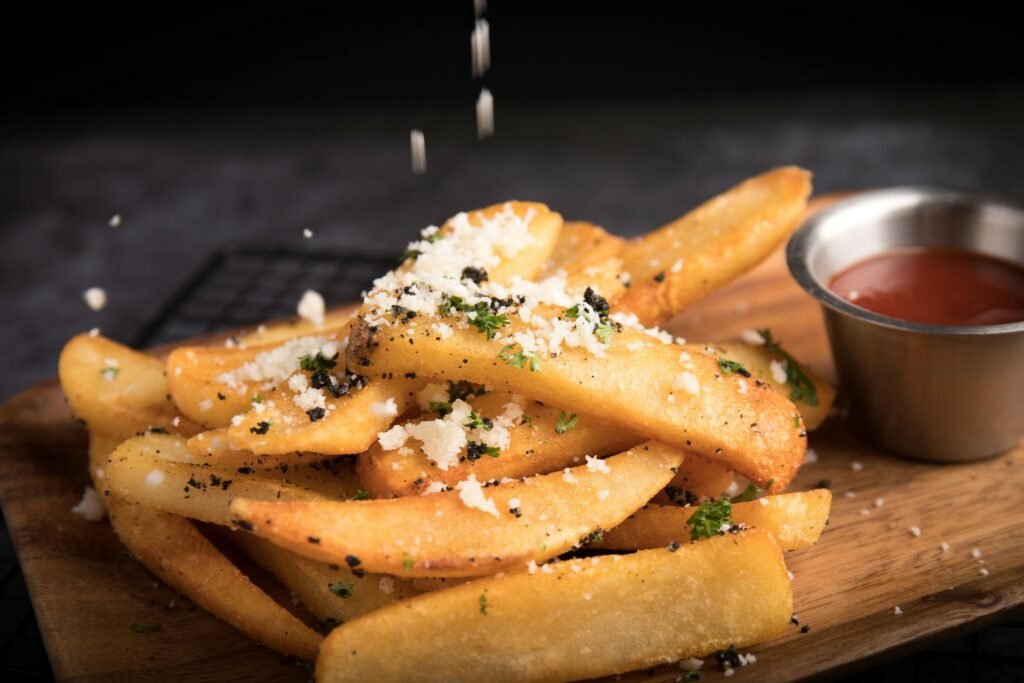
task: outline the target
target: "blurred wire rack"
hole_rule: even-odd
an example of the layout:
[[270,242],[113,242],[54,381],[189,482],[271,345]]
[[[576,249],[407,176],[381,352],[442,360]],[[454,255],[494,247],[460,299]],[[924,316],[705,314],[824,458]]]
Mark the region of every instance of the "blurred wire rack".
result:
[[[297,302],[306,289],[319,291],[331,305],[352,301],[371,285],[373,279],[397,263],[394,255],[323,250],[308,251],[285,247],[244,245],[224,248],[210,256],[156,312],[133,340],[136,347],[158,345],[223,330],[255,325],[266,320],[294,315]],[[857,673],[845,679],[846,683],[883,683],[911,681],[920,683],[1024,683],[1024,619],[1017,619],[976,633],[951,639],[921,652]],[[47,681],[53,678],[24,583],[5,524],[0,531],[0,679],[4,681]]]

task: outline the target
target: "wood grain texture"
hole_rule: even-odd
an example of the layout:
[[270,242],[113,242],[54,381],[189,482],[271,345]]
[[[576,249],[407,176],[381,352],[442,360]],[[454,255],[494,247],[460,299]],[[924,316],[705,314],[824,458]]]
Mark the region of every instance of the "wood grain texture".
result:
[[[824,479],[830,480],[835,499],[829,526],[816,546],[789,554],[798,617],[811,631],[804,635],[795,627],[781,639],[753,648],[758,663],[737,675],[768,683],[832,677],[961,631],[977,628],[1020,611],[1024,602],[1024,444],[994,460],[966,465],[934,465],[888,456],[863,440],[846,420],[832,418],[809,440],[820,461],[806,465],[791,490],[811,488]],[[72,420],[55,381],[15,396],[0,412],[0,496],[56,676],[71,681],[243,680],[254,681],[306,680],[306,673],[175,595],[128,557],[106,523],[87,523],[70,512],[87,482],[85,433]],[[759,268],[673,321],[669,328],[693,341],[732,338],[747,328],[770,327],[789,351],[829,379],[834,375],[818,307],[788,278],[781,250]],[[674,680],[681,670],[665,666],[634,680]],[[137,634],[129,629],[131,623],[163,625],[160,632]],[[709,669],[704,680],[717,680],[721,674]],[[978,547],[985,565],[970,553]],[[911,534],[910,527],[921,528],[920,538]]]

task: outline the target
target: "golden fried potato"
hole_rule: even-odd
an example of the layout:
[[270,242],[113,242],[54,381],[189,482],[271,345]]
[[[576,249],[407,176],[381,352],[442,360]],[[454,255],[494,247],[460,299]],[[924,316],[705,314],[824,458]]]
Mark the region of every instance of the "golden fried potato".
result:
[[[791,399],[799,411],[805,427],[808,431],[813,431],[825,420],[836,396],[836,389],[806,367],[796,362],[793,358],[778,352],[773,347],[736,342],[712,344],[716,352],[724,358],[738,362],[756,379],[766,383]],[[776,372],[786,374],[786,380],[781,382],[776,376]],[[772,371],[773,363],[778,363],[778,370]],[[788,363],[795,363],[797,368],[788,368]]]
[[167,359],[168,383],[173,400],[183,414],[208,428],[228,427],[235,416],[249,411],[254,401],[289,400],[291,394],[286,398],[279,398],[279,394],[288,392],[285,387],[267,387],[268,382],[257,380],[224,380],[227,375],[245,373],[244,367],[255,368],[263,364],[283,367],[281,355],[291,354],[288,359],[294,366],[293,372],[299,372],[299,360],[302,353],[299,349],[301,339],[319,340],[322,344],[332,340],[343,347],[348,335],[348,325],[338,328],[326,328],[311,336],[270,345],[243,348],[231,347],[184,346],[172,350]]
[[[742,523],[748,527],[765,530],[772,534],[783,550],[795,550],[813,545],[821,535],[829,516],[832,493],[825,488],[811,491],[771,495],[752,501],[732,504],[732,523]],[[696,505],[687,507],[650,505],[639,510],[621,524],[603,535],[602,550],[631,550],[666,547],[673,542],[690,543],[689,519],[697,510]]]
[[59,360],[59,375],[62,389],[74,414],[85,422],[90,431],[122,440],[153,427],[157,427],[185,434],[195,434],[199,426],[184,418],[175,419],[179,414],[170,397],[164,372],[164,365],[161,361],[100,336],[81,334],[71,339],[64,347]]
[[[556,428],[561,411],[532,401],[523,401],[523,421],[509,429],[511,444],[496,457],[485,456],[475,461],[466,460],[442,471],[424,454],[421,443],[411,438],[407,445],[410,453],[404,454],[398,450],[386,451],[377,442],[358,458],[356,464],[362,486],[377,499],[417,494],[436,482],[452,486],[473,474],[481,482],[506,478],[519,478],[548,473],[577,465],[584,461],[584,455],[602,456],[620,452],[640,443],[643,439],[617,427],[587,416],[578,416],[574,428],[559,434]],[[466,399],[480,417],[496,418],[515,397],[507,392],[495,391]],[[430,413],[414,421],[434,419],[437,415]]]
[[630,288],[618,303],[621,309],[635,313],[642,322],[648,325],[656,324],[683,310],[760,263],[795,229],[804,213],[811,190],[811,177],[807,171],[794,167],[782,167],[749,179],[711,199],[676,221],[627,243],[621,254],[626,272],[630,274]]
[[333,330],[345,327],[358,311],[358,304],[349,304],[326,311],[322,325],[318,325],[311,321],[299,318],[292,319],[260,326],[254,331],[239,336],[236,343],[243,348],[278,344],[297,337],[324,334],[328,333]]
[[302,451],[333,455],[362,453],[376,441],[378,433],[385,430],[415,403],[415,393],[423,384],[422,380],[400,378],[396,373],[395,378],[371,380],[368,385],[338,398],[328,398],[326,414],[315,422],[292,400],[294,393],[287,389],[280,389],[273,394],[273,403],[269,399],[263,412],[250,411],[239,424],[228,427],[228,442],[230,447],[263,455],[276,455]]
[[316,667],[318,683],[341,683],[349,681],[465,681],[514,682],[579,680],[615,674],[708,654],[731,645],[744,647],[778,636],[786,630],[792,611],[792,593],[781,551],[769,533],[756,530],[684,546],[672,553],[664,549],[641,551],[631,555],[572,560],[546,565],[549,571],[523,572],[470,582],[375,611],[334,630],[323,643]]
[[151,434],[126,440],[112,452],[105,466],[105,487],[114,498],[210,523],[230,525],[233,519],[229,512],[229,503],[237,496],[266,500],[318,500],[329,499],[319,492],[304,486],[283,483],[275,472],[222,470],[206,466],[185,464],[181,461],[189,456],[183,439],[174,436]]
[[533,561],[540,562],[563,553],[596,530],[613,527],[647,501],[667,483],[684,457],[674,449],[650,442],[613,457],[557,473],[492,487],[468,486],[459,491],[393,499],[350,502],[269,502],[240,498],[233,500],[230,510],[246,528],[284,548],[321,562],[346,562],[369,571],[409,577],[450,577],[486,575]]
[[238,531],[226,531],[225,536],[259,565],[272,574],[293,592],[302,604],[319,619],[329,625],[337,625],[401,600],[421,594],[410,582],[384,575],[364,573],[354,574],[347,565],[330,565],[307,559],[283,549],[254,535]]
[[203,608],[255,640],[282,654],[311,662],[316,656],[322,637],[300,621],[256,586],[200,533],[191,522],[181,517],[136,505],[108,501],[107,507],[113,529],[134,557],[153,574]]
[[[626,328],[612,336],[605,348],[606,358],[600,359],[581,348],[565,348],[559,355],[538,361],[533,372],[529,362],[516,366],[506,362],[501,338],[489,340],[472,328],[455,328],[449,337],[423,335],[396,320],[395,326],[380,334],[360,319],[355,322],[348,352],[350,367],[368,363],[368,372],[393,374],[413,371],[417,376],[470,381],[500,387],[566,410],[600,419],[629,431],[720,462],[763,487],[772,481],[772,491],[784,491],[804,460],[806,441],[802,425],[794,424],[795,406],[781,394],[737,375],[725,375],[718,358],[701,347],[660,343],[641,332]],[[512,335],[525,327],[515,319],[505,329]]]
[[579,221],[570,221],[564,223],[560,234],[549,257],[538,275],[539,280],[561,273],[571,274],[590,266],[601,265],[620,255],[626,243],[622,238],[607,232],[602,228],[589,222]]
[[254,469],[273,469],[313,463],[336,457],[332,455],[300,451],[294,451],[272,455],[256,454],[250,451],[233,449],[228,442],[228,435],[226,427],[199,433],[189,439],[186,445],[191,458],[188,462],[192,464],[204,464],[222,468],[233,469],[239,467],[246,467]]
[[666,488],[666,492],[659,493],[652,502],[668,504],[672,502],[670,492],[677,495],[683,492],[688,492],[698,497],[718,498],[734,483],[734,476],[731,470],[720,463],[697,456],[688,454],[675,476]]

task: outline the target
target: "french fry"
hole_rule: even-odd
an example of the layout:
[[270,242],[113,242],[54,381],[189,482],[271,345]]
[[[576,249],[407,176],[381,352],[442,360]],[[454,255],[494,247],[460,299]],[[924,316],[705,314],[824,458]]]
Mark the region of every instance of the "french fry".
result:
[[619,237],[606,232],[603,228],[588,222],[580,221],[565,222],[551,253],[538,276],[541,279],[561,273],[567,274],[579,271],[589,266],[599,265],[618,257],[625,246],[626,241]]
[[782,167],[749,179],[711,199],[676,221],[627,243],[621,254],[625,271],[631,275],[631,287],[618,304],[621,309],[635,313],[645,325],[655,324],[685,309],[761,262],[792,232],[803,215],[811,189],[810,173],[795,167]]
[[[757,379],[767,384],[790,398],[800,413],[804,425],[808,431],[813,431],[825,420],[836,396],[836,389],[804,365],[799,365],[799,369],[813,386],[813,397],[801,398],[803,392],[795,393],[787,381],[779,382],[771,367],[773,363],[788,363],[794,361],[762,345],[733,342],[711,345],[722,357],[740,363]],[[781,365],[779,371],[785,373],[785,365]]]
[[[396,320],[395,326],[378,333],[361,319],[354,323],[349,350],[349,365],[369,364],[368,370],[387,375],[413,371],[417,376],[484,383],[611,423],[633,432],[720,462],[764,487],[772,480],[772,492],[783,492],[802,464],[807,444],[802,425],[794,424],[795,406],[778,392],[736,375],[726,376],[717,357],[696,346],[681,346],[653,341],[646,334],[626,328],[612,337],[605,348],[606,359],[598,359],[582,348],[564,348],[560,354],[541,360],[532,372],[528,362],[514,366],[502,358],[502,339],[489,340],[472,328],[455,328],[449,337],[415,334]],[[513,320],[507,328],[513,334],[525,326]]]
[[250,451],[233,449],[228,442],[227,428],[220,428],[199,433],[189,439],[186,445],[191,458],[188,462],[192,464],[204,464],[229,469],[244,467],[255,469],[274,469],[312,463],[335,457],[331,455],[300,451],[294,451],[271,455],[254,454]]
[[278,344],[297,337],[322,334],[347,325],[358,310],[358,305],[349,304],[326,311],[322,325],[318,325],[311,321],[298,318],[260,326],[255,330],[249,333],[241,335],[237,338],[238,346],[245,347],[264,346]]
[[[540,562],[565,552],[597,529],[612,528],[647,501],[672,478],[672,468],[683,462],[680,452],[651,442],[603,461],[604,467],[582,466],[505,485],[434,494],[393,499],[350,502],[269,502],[238,498],[231,503],[231,511],[246,528],[284,548],[321,562],[343,563],[348,559],[367,571],[387,573],[410,578],[481,576],[534,561]],[[488,498],[493,506],[490,513],[485,510]]]
[[153,426],[188,434],[197,433],[199,426],[182,417],[174,424],[178,412],[169,397],[163,362],[100,336],[82,334],[72,338],[65,346],[59,359],[59,375],[62,389],[74,414],[85,422],[91,431],[123,440]]
[[719,498],[730,486],[734,480],[733,472],[720,463],[694,455],[688,455],[664,493],[659,493],[653,502],[660,503],[669,503],[673,502],[666,492],[676,489],[680,492],[688,492],[698,497]]
[[[577,416],[576,427],[560,434],[555,429],[561,411],[529,400],[523,404],[524,419],[509,429],[511,444],[496,457],[486,456],[474,461],[467,460],[442,471],[425,455],[419,442],[411,439],[407,447],[412,452],[404,454],[398,450],[384,451],[378,442],[357,459],[356,467],[363,486],[376,498],[398,497],[420,493],[435,482],[453,486],[473,473],[480,482],[545,474],[580,464],[585,455],[602,456],[620,452],[640,443],[643,439],[617,427],[586,416]],[[506,392],[497,391],[466,399],[475,412],[482,417],[495,418],[514,397]],[[434,418],[433,413],[415,420]]]
[[[286,388],[263,386],[272,383],[264,381],[224,381],[225,376],[237,373],[245,366],[259,365],[262,359],[274,359],[274,367],[281,363],[281,355],[292,354],[286,359],[293,363],[295,372],[299,370],[299,358],[302,354],[297,340],[287,340],[281,343],[255,347],[193,346],[180,347],[169,353],[167,361],[167,377],[171,395],[180,412],[208,428],[228,427],[235,416],[249,411],[254,400],[290,400],[291,394]],[[349,328],[345,326],[338,328],[323,328],[315,334],[304,338],[336,342],[342,347],[346,342]],[[279,398],[279,393],[288,393],[287,397]]]
[[251,534],[228,530],[225,534],[229,541],[239,547],[258,564],[273,575],[293,592],[302,604],[320,620],[331,625],[340,624],[380,608],[422,593],[409,582],[383,575],[362,573],[356,575],[345,565],[328,565],[299,556]]
[[[769,533],[756,530],[681,547],[678,551],[648,550],[625,556],[610,556],[552,563],[549,572],[520,573],[469,582],[375,611],[334,630],[324,641],[316,667],[318,683],[342,683],[350,681],[479,681],[483,674],[490,683],[577,680],[621,673],[707,654],[734,645],[741,648],[783,634],[792,613],[792,594],[781,551]],[[402,647],[395,647],[396,634],[400,634]]]
[[[732,523],[742,523],[748,527],[765,530],[771,533],[783,550],[795,550],[813,545],[821,535],[829,516],[832,493],[825,488],[811,491],[790,493],[768,496],[752,501],[732,504]],[[690,539],[689,519],[697,510],[696,506],[685,507],[650,505],[639,510],[621,524],[604,533],[601,548],[608,550],[632,550],[667,547],[671,542],[688,543]]]
[[230,525],[233,521],[228,509],[231,500],[237,496],[268,500],[323,500],[324,495],[307,487],[283,483],[271,473],[263,471],[242,472],[185,464],[181,460],[189,456],[181,437],[151,434],[126,440],[112,452],[105,466],[105,485],[111,496],[132,503],[142,504],[151,508],[215,524]]
[[378,433],[387,429],[397,417],[414,404],[415,393],[424,383],[419,380],[402,378],[397,374],[394,378],[374,379],[366,386],[340,398],[329,398],[326,403],[328,408],[323,418],[315,422],[291,400],[292,393],[285,389],[279,390],[273,406],[268,404],[262,414],[251,410],[239,424],[228,427],[228,443],[233,448],[268,455],[276,455],[302,451],[333,455],[362,453],[376,441]]
[[107,507],[113,529],[134,557],[154,575],[197,604],[255,640],[280,653],[307,661],[314,660],[322,638],[258,588],[204,537],[191,522],[181,517],[136,505],[108,502]]

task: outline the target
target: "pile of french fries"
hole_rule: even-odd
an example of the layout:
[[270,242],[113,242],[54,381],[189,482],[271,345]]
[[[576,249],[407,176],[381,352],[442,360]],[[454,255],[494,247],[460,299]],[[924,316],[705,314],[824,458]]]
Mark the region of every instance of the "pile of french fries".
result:
[[[782,167],[744,182],[658,230],[628,242],[588,223],[570,223],[541,204],[512,202],[458,215],[439,228],[426,228],[396,269],[376,282],[360,306],[330,311],[323,320],[282,322],[218,343],[177,347],[164,356],[139,353],[93,333],[72,338],[60,358],[60,378],[67,400],[90,433],[89,471],[119,538],[147,569],[182,594],[269,648],[314,664],[318,681],[505,680],[573,680],[614,674],[752,645],[777,636],[791,623],[792,595],[782,552],[812,545],[825,527],[831,502],[828,490],[785,493],[805,458],[807,432],[822,422],[836,392],[787,354],[767,330],[751,341],[685,343],[655,327],[762,261],[800,222],[811,188],[808,172]],[[278,604],[222,552],[229,543],[291,590],[302,606]]]

